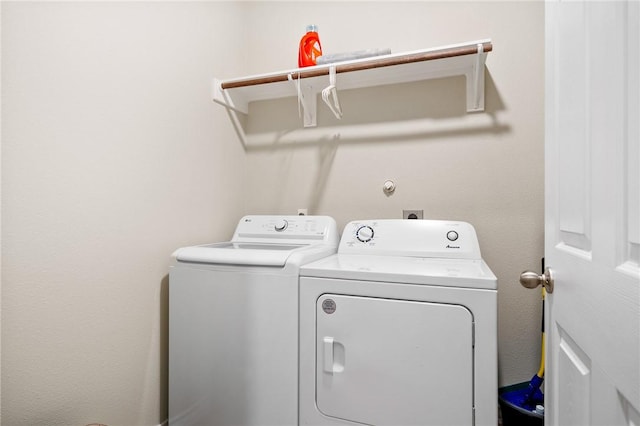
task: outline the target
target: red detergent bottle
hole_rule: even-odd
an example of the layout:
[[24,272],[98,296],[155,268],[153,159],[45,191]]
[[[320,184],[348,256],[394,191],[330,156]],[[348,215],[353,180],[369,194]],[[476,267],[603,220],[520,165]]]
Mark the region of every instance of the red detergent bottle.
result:
[[316,58],[322,55],[322,50],[318,33],[318,29],[316,25],[308,25],[306,28],[306,33],[301,39],[299,48],[298,67],[304,67],[316,65]]

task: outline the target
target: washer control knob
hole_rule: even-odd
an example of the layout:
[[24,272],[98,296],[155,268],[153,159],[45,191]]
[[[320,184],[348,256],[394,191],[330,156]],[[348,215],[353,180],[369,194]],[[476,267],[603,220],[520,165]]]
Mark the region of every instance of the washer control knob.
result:
[[373,238],[374,234],[374,230],[370,226],[364,225],[359,228],[356,232],[356,236],[359,241],[364,242],[368,242]]
[[452,242],[457,240],[459,236],[457,232],[455,231],[449,231],[446,236],[448,240],[452,241]]
[[280,220],[278,220],[275,225],[275,230],[280,232],[285,230],[287,228],[288,224],[288,223],[286,220],[282,219]]

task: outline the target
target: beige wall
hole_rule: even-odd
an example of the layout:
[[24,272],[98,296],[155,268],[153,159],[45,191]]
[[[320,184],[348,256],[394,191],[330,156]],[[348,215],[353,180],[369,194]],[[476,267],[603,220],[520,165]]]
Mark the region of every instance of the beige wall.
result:
[[98,421],[113,425],[157,425],[166,419],[167,274],[170,255],[179,246],[229,238],[242,211],[244,154],[224,110],[210,103],[211,76],[215,74],[238,74],[242,69],[238,53],[244,45],[239,23],[245,7],[238,3],[175,3],[119,2],[20,3],[2,2],[2,420],[4,425],[82,425]]
[[[228,238],[242,213],[295,213],[297,208],[334,216],[342,226],[351,219],[399,217],[403,208],[424,209],[426,218],[469,220],[477,228],[484,257],[499,278],[499,340],[501,385],[528,380],[538,368],[540,307],[538,293],[521,289],[516,279],[524,268],[538,269],[543,250],[543,2],[398,2],[22,3],[2,2],[2,419],[5,424],[81,425],[96,421],[112,424],[154,425],[166,419],[167,270],[170,252],[180,246]],[[456,78],[339,93],[346,117],[339,123],[320,103],[317,129],[301,129],[294,99],[254,104],[246,126],[251,144],[243,151],[224,108],[209,102],[211,76],[224,78],[296,67],[297,41],[308,22],[319,25],[324,50],[328,53],[386,46],[398,52],[489,37],[495,45],[487,60],[486,113],[466,114],[462,79]],[[393,179],[399,187],[389,198],[381,190],[385,179]]]
[[[299,37],[307,23],[317,23],[324,53],[332,53],[369,48],[391,48],[394,53],[491,37],[495,47],[486,60],[486,112],[470,114],[465,113],[464,78],[453,78],[362,90],[338,92],[345,117],[338,122],[320,99],[317,129],[301,129],[295,100],[289,99],[255,104],[246,127],[249,134],[246,210],[257,213],[295,213],[297,208],[309,208],[311,213],[333,215],[342,227],[350,220],[368,218],[400,218],[403,209],[424,209],[425,218],[466,220],[474,225],[478,233],[483,255],[499,279],[499,366],[501,386],[529,380],[538,368],[540,349],[540,292],[524,290],[518,282],[520,272],[528,268],[539,271],[543,249],[543,180],[544,4],[540,2],[397,2],[261,3],[251,8],[250,28],[256,30],[248,54],[263,60],[251,64],[254,73],[295,67],[296,44],[290,41]],[[386,179],[395,180],[398,190],[389,197],[381,189]],[[279,19],[264,19],[269,13]]]

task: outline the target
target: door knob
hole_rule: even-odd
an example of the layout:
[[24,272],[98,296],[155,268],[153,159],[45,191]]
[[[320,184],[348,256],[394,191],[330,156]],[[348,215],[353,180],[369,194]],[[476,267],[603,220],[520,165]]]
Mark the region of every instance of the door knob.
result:
[[530,271],[526,271],[521,273],[520,278],[520,282],[522,286],[532,289],[537,287],[542,284],[547,292],[548,293],[553,293],[554,285],[554,280],[552,272],[549,268],[545,268],[544,274],[540,275],[534,272]]

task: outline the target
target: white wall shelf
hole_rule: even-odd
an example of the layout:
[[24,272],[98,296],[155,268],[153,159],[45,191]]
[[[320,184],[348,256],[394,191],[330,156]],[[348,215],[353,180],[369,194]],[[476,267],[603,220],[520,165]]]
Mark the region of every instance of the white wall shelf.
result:
[[214,78],[213,87],[213,101],[220,104],[233,111],[248,114],[250,103],[254,101],[274,99],[286,97],[301,97],[304,114],[304,127],[312,127],[316,125],[316,112],[317,96],[329,83],[329,72],[334,67],[337,79],[336,86],[338,90],[353,89],[464,75],[466,79],[466,108],[468,112],[484,111],[484,71],[486,56],[493,48],[490,38],[476,41],[409,52],[294,69],[271,73],[224,80]]

